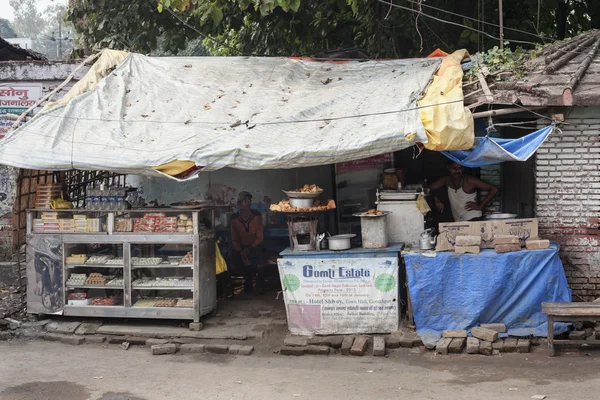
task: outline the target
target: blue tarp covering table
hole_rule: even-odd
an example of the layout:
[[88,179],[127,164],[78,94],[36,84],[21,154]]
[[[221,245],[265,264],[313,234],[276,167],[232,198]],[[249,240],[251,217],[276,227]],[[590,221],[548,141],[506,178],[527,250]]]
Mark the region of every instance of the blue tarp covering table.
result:
[[[491,249],[482,249],[481,254],[467,254],[459,255],[452,252],[439,252],[433,257],[418,253],[404,253],[408,285],[417,332],[426,345],[434,345],[440,338],[443,330],[448,329],[468,330],[482,323],[503,323],[507,326],[509,335],[520,336],[533,335],[547,337],[547,317],[542,313],[541,302],[571,302],[571,296],[562,264],[558,255],[559,245],[552,243],[550,249],[499,254]],[[568,327],[564,324],[555,324],[555,333],[564,332]]]

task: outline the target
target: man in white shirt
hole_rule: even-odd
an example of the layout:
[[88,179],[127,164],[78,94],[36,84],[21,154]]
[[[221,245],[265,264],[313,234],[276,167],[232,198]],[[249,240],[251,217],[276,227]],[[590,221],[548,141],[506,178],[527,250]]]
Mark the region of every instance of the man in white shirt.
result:
[[[453,162],[449,162],[449,174],[430,185],[429,189],[433,191],[443,187],[447,187],[451,209],[455,222],[470,221],[482,220],[482,209],[498,194],[499,189],[493,185],[474,177],[464,175],[464,167],[457,163]],[[444,203],[434,196],[435,205],[440,213],[444,211]],[[487,196],[480,202],[477,201],[477,190],[488,191]]]

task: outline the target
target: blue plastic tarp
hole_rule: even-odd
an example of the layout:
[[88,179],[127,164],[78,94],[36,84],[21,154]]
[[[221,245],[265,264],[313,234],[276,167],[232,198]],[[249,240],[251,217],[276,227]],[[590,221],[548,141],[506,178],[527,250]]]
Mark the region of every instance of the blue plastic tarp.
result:
[[490,137],[476,137],[473,147],[469,150],[451,151],[446,151],[442,152],[446,157],[466,167],[473,168],[500,163],[506,161],[526,161],[533,155],[555,128],[553,124],[542,129],[517,139],[505,139]]
[[[459,255],[452,252],[437,252],[435,257],[429,257],[422,254],[404,254],[408,285],[417,332],[426,345],[432,347],[441,337],[442,331],[448,329],[468,330],[483,323],[503,323],[507,326],[509,335],[547,337],[547,317],[542,312],[541,302],[571,302],[571,297],[562,263],[558,255],[559,245],[552,243],[550,248],[545,250],[523,251],[500,254],[491,249],[482,249],[481,254],[467,254]],[[568,325],[556,323],[554,329],[557,334],[568,330]]]

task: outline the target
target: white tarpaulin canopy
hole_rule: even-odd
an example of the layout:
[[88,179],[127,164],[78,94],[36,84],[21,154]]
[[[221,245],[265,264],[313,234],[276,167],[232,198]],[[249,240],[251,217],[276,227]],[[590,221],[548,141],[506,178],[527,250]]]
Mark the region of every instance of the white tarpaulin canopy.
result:
[[150,175],[160,174],[153,168],[177,160],[190,161],[208,171],[228,167],[250,170],[306,167],[360,159],[405,148],[417,142],[428,142],[417,108],[417,102],[442,59],[421,59],[338,63],[282,58],[204,57],[187,58],[181,57],[152,58],[131,53],[109,74],[88,91],[75,97],[68,103],[49,108],[0,141],[0,163],[22,168],[59,170],[72,169],[103,170]]

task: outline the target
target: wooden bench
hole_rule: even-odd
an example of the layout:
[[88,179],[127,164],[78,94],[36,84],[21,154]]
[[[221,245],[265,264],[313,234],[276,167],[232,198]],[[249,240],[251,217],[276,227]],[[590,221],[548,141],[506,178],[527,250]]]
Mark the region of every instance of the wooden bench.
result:
[[555,354],[554,344],[600,344],[600,340],[554,340],[554,333],[553,326],[554,322],[600,321],[600,303],[556,303],[544,302],[542,305],[542,312],[548,316],[548,340],[549,356],[553,357]]

